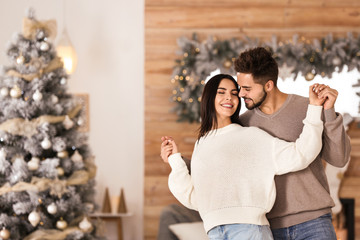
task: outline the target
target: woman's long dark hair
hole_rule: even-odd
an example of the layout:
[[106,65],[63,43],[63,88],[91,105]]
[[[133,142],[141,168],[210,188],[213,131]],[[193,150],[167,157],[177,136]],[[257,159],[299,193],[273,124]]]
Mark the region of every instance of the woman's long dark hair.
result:
[[[232,81],[238,90],[238,85],[235,79],[231,75],[225,74],[219,74],[214,76],[206,83],[202,94],[200,115],[201,117],[201,124],[199,129],[198,140],[203,136],[204,136],[211,130],[217,128],[218,124],[216,115],[215,104],[215,100],[217,93],[218,87],[220,83],[223,79],[228,79]],[[238,95],[239,103],[235,112],[231,117],[231,123],[239,123],[239,114],[241,107],[241,103]]]

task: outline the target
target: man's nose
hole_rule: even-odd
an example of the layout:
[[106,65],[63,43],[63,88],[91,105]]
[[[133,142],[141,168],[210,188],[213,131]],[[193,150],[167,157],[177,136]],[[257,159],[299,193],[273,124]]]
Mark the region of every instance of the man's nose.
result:
[[238,96],[241,98],[245,96],[245,91],[244,90],[240,88],[240,90]]

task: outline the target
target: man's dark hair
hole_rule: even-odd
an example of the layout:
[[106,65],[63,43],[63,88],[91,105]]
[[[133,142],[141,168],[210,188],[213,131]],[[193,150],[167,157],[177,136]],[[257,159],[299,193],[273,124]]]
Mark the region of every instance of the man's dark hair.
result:
[[234,65],[236,72],[251,74],[253,76],[255,83],[261,84],[264,86],[268,80],[272,80],[275,86],[277,85],[278,73],[278,66],[275,60],[269,51],[262,47],[259,47],[242,52],[239,57],[235,60]]

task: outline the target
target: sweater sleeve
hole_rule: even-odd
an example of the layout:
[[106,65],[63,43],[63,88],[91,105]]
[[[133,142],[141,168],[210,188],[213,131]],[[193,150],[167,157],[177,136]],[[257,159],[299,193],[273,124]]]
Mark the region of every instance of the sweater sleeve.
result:
[[172,155],[168,158],[170,166],[171,166],[172,170],[169,176],[168,183],[170,190],[177,200],[181,203],[186,207],[194,210],[198,210],[196,205],[195,198],[194,186],[193,186],[190,174],[185,162],[182,160],[180,152]]
[[350,157],[350,151],[351,149],[350,140],[344,129],[342,116],[338,113],[335,112],[334,108],[330,108],[332,109],[324,110],[324,123],[323,144],[323,148],[321,152],[321,158],[330,164],[336,167],[344,167],[348,161]]
[[298,139],[294,142],[287,142],[274,137],[273,142],[273,152],[272,156],[275,163],[275,174],[278,175],[301,170],[307,167],[316,157],[320,152],[322,145],[322,138],[323,124],[321,120],[322,106],[308,105],[308,108],[306,117],[303,121],[304,125],[303,130]]

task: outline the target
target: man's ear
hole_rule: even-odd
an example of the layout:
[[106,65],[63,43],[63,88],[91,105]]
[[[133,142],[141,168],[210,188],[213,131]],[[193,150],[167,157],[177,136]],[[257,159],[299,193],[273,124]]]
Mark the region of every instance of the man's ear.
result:
[[265,85],[264,88],[266,92],[271,92],[269,91],[273,90],[274,86],[274,82],[272,80],[268,80]]

